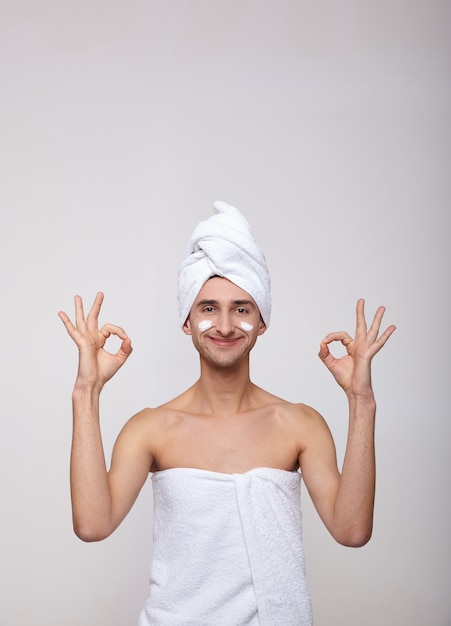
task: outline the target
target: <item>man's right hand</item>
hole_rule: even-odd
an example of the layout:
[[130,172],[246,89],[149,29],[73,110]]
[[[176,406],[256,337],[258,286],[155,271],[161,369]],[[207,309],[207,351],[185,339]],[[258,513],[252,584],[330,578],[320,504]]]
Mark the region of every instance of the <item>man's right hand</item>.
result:
[[[82,298],[78,295],[74,297],[75,305],[75,326],[71,321],[69,316],[61,310],[58,314],[65,326],[68,333],[77,345],[79,352],[79,363],[76,387],[91,387],[100,390],[103,386],[119,369],[125,362],[132,352],[131,340],[121,327],[110,324],[105,324],[99,329],[98,320],[104,296],[101,291],[97,295],[86,319],[84,314]],[[112,335],[119,337],[122,342],[116,354],[112,354],[104,349],[106,341]]]

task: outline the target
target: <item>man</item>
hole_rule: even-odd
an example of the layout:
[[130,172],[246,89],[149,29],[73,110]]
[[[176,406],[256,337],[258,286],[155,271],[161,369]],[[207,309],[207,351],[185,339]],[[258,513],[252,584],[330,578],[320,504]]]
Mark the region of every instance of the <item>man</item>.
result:
[[[75,297],[75,327],[64,312],[58,313],[79,350],[79,370],[73,394],[73,443],[71,457],[71,490],[75,533],[85,541],[98,541],[110,535],[127,515],[150,471],[154,493],[154,547],[149,598],[140,616],[139,626],[227,626],[250,625],[271,626],[310,625],[313,617],[305,578],[300,505],[301,474],[318,512],[333,537],[344,546],[362,546],[371,538],[375,487],[374,433],[375,401],[371,384],[371,361],[396,328],[391,325],[379,336],[384,307],[379,307],[369,330],[366,325],[363,299],[357,302],[355,338],[342,331],[327,335],[320,345],[319,355],[347,396],[349,403],[349,436],[341,474],[338,470],[333,439],[323,418],[311,407],[286,402],[251,383],[248,357],[257,339],[268,328],[271,305],[269,276],[264,255],[258,247],[246,220],[236,208],[217,202],[214,215],[197,225],[179,273],[179,311],[182,330],[191,337],[200,357],[200,376],[193,386],[174,399],[154,409],[145,409],[127,421],[114,446],[110,470],[106,468],[99,422],[99,396],[102,388],[133,352],[130,339],[122,328],[109,324],[97,325],[104,295],[99,292],[86,319],[81,298]],[[112,334],[123,340],[116,355],[106,352],[104,345]],[[337,360],[328,349],[335,340],[346,346],[347,354]]]

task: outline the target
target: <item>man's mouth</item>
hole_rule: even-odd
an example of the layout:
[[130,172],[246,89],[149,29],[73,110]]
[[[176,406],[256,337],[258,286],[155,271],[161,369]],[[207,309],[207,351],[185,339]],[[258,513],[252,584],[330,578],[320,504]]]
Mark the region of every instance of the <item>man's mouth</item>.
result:
[[208,339],[210,339],[215,345],[220,346],[226,346],[228,347],[237,343],[243,338],[239,337],[236,337],[236,336],[228,338],[213,336],[209,336]]

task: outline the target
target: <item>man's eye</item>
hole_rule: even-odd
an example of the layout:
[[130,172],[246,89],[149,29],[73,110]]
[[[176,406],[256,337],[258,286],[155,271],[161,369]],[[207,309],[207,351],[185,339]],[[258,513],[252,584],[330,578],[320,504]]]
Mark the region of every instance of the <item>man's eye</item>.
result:
[[247,313],[247,309],[241,307],[237,309],[237,312],[241,314],[245,314]]
[[213,312],[214,308],[211,306],[206,306],[208,307],[204,307],[203,311],[208,313]]

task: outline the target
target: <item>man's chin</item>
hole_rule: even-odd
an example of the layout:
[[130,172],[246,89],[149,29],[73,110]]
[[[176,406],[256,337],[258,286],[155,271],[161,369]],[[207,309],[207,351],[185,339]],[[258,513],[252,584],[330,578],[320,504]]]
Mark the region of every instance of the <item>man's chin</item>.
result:
[[211,366],[215,367],[220,370],[231,370],[236,368],[245,360],[246,356],[245,354],[240,352],[239,354],[214,354],[208,353],[203,355],[205,359]]

